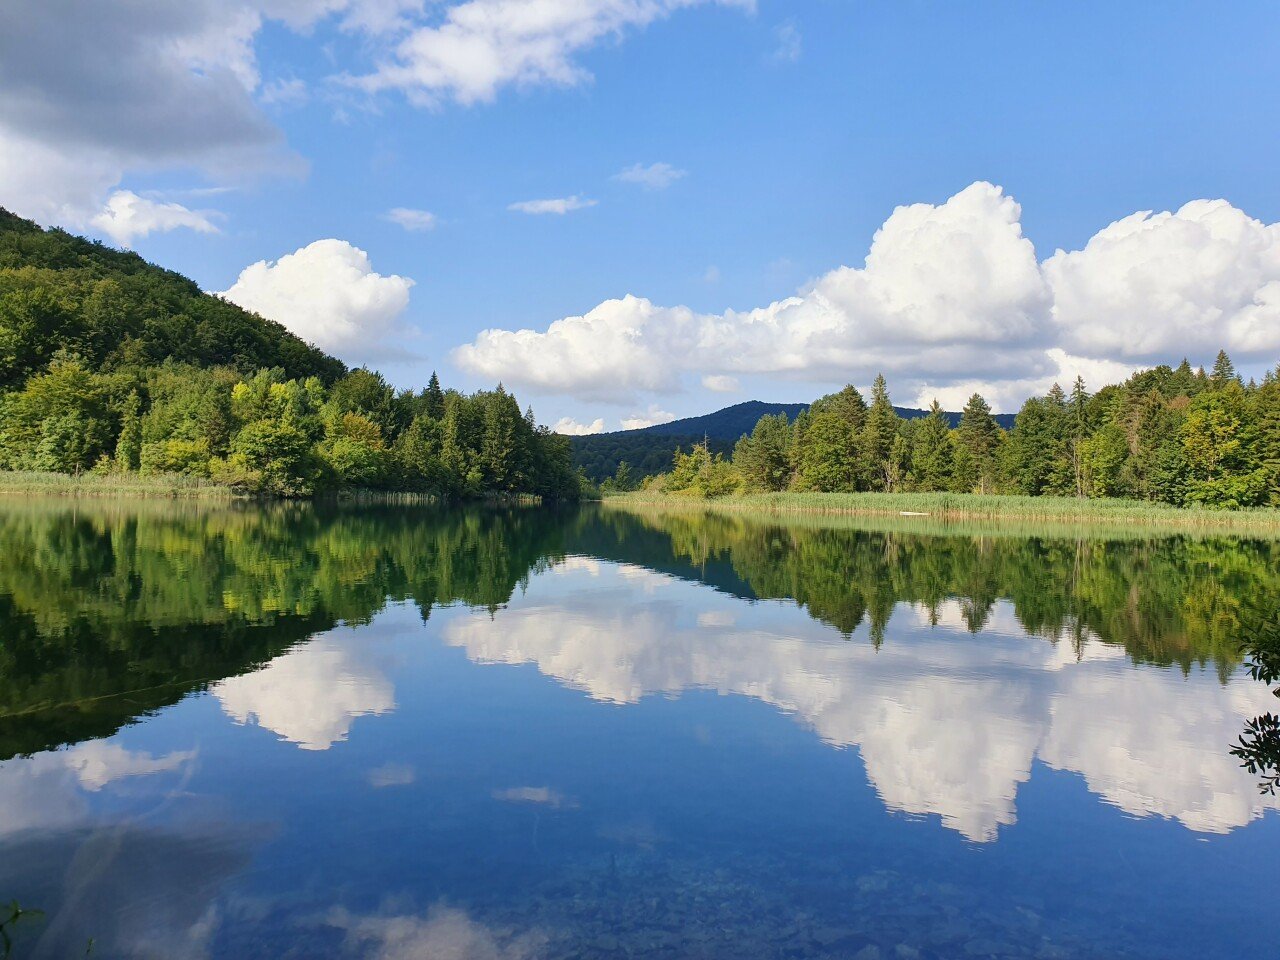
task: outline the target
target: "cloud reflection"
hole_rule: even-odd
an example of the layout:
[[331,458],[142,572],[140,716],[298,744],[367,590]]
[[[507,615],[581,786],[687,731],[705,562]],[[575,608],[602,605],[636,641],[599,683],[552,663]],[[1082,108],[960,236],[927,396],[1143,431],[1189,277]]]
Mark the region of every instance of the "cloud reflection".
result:
[[601,701],[631,704],[651,694],[674,695],[691,687],[753,697],[797,716],[829,744],[859,748],[870,780],[888,808],[910,814],[931,814],[972,841],[994,840],[1000,826],[1015,823],[1017,786],[1029,779],[1034,761],[1081,774],[1092,791],[1131,815],[1172,817],[1194,831],[1224,833],[1280,806],[1280,798],[1265,797],[1225,751],[1246,718],[1264,711],[1269,692],[1254,683],[1220,684],[1212,673],[1130,665],[1120,648],[1090,637],[1080,646],[1027,636],[1008,603],[997,603],[980,636],[969,633],[960,603],[952,600],[935,611],[899,606],[883,648],[839,639],[834,631],[787,604],[757,603],[748,628],[736,625],[741,601],[664,578],[670,588],[657,596],[627,568],[606,568],[557,587],[552,598],[533,591],[496,618],[463,614],[446,623],[444,637],[478,663],[535,663],[540,671]]
[[353,721],[360,716],[389,714],[396,707],[393,684],[363,657],[353,630],[339,629],[319,637],[270,662],[260,671],[223,680],[212,689],[226,714],[240,724],[256,723],[303,749],[320,751],[346,739]]
[[345,931],[348,948],[374,960],[526,960],[538,955],[546,940],[537,933],[512,934],[491,928],[470,918],[467,913],[459,909],[437,906],[424,915],[358,915],[344,909],[334,909],[327,919],[327,924]]

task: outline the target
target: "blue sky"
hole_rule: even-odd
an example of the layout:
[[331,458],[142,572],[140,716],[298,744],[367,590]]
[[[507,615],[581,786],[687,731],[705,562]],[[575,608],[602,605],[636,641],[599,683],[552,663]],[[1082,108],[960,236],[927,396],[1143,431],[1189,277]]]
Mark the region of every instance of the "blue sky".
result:
[[[420,4],[407,0],[196,0],[180,14],[160,0],[78,0],[21,0],[0,17],[0,85],[11,93],[0,106],[0,205],[131,247],[275,318],[351,362],[379,367],[399,386],[420,387],[435,368],[447,383],[470,389],[503,379],[546,420],[606,427],[697,413],[743,399],[803,400],[884,369],[902,405],[940,396],[949,407],[977,388],[1006,410],[1053,380],[1082,373],[1095,385],[1151,362],[1208,361],[1224,345],[1251,374],[1280,361],[1280,250],[1276,98],[1280,11],[1272,4],[861,3],[854,0],[476,0]],[[1178,211],[1193,200],[1229,201],[1142,226],[1054,267],[1041,266],[1058,248],[1078,254],[1108,225],[1141,211]],[[876,231],[905,204],[929,204],[887,231],[879,266],[860,272]],[[578,198],[581,209],[535,215],[510,208],[521,201]],[[430,213],[431,229],[407,230],[386,217],[395,207]],[[660,164],[672,174],[645,184],[617,178],[624,169]],[[630,293],[649,306],[595,309]],[[560,319],[586,315],[588,322],[549,330]],[[129,218],[102,216],[111,199]],[[280,257],[311,250],[278,272]]]

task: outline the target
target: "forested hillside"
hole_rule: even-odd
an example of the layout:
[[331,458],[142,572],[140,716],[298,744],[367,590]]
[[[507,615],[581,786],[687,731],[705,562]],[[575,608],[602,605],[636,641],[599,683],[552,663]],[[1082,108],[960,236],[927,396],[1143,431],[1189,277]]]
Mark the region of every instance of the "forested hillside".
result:
[[941,491],[1128,498],[1227,508],[1280,504],[1280,374],[1270,371],[1260,384],[1242,382],[1226,353],[1219,353],[1211,372],[1193,369],[1185,359],[1177,368],[1162,365],[1090,394],[1079,378],[1069,394],[1056,384],[1046,396],[1029,398],[1006,431],[980,395],[973,394],[954,428],[937,404],[924,418],[904,419],[891,404],[885,378],[877,377],[869,404],[852,385],[820,399],[792,421],[784,414],[763,417],[728,459],[702,446],[676,456],[672,471],[649,484],[653,489],[713,497],[740,491]]
[[45,230],[0,208],[0,390],[18,387],[29,375],[45,370],[58,351],[73,353],[94,370],[108,371],[127,366],[149,365],[169,360],[205,366],[224,365],[244,371],[278,367],[290,378],[318,377],[329,384],[346,372],[343,363],[306,344],[283,327],[200,290],[190,279],[150,264],[134,253],[119,251],[57,229]]
[[395,391],[377,374],[363,369],[348,372],[344,364],[300,340],[281,326],[199,290],[195,282],[131,255],[0,212],[0,469],[66,472],[129,471],[199,475],[246,490],[290,497],[343,488],[411,490],[458,498],[496,492],[536,494],[556,499],[578,495],[567,441],[539,426],[502,387],[469,395],[443,390],[435,377],[421,393]]

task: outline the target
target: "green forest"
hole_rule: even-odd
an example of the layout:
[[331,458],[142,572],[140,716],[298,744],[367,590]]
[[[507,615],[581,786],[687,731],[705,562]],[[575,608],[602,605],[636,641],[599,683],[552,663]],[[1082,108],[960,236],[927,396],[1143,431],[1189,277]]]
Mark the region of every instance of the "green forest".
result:
[[273,323],[200,290],[191,280],[147,263],[138,257],[53,229],[47,231],[0,209],[0,469],[78,474],[91,471],[194,475],[252,493],[293,497],[344,489],[413,491],[446,498],[520,493],[552,499],[577,498],[579,487],[567,440],[541,428],[504,388],[468,394],[443,389],[435,375],[421,392],[395,391],[375,372],[348,368]]
[[974,393],[953,429],[936,401],[927,417],[907,420],[894,411],[884,377],[876,378],[869,403],[853,386],[821,398],[792,421],[783,414],[763,417],[727,457],[698,444],[676,453],[670,472],[645,480],[646,490],[700,497],[718,497],[747,492],[805,491],[820,492],[948,492],[1150,500],[1179,506],[1237,508],[1280,504],[1280,372],[1269,372],[1260,383],[1242,381],[1227,354],[1220,352],[1209,373],[1184,361],[1178,367],[1158,366],[1091,394],[1079,378],[1068,393],[1056,384],[1046,396],[1028,399],[1007,431],[998,423],[985,399]]

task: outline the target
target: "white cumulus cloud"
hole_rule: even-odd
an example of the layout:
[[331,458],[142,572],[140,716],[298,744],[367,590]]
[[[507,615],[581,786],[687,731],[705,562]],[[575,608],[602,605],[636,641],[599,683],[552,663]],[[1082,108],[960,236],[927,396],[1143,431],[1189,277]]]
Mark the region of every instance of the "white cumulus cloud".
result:
[[707,375],[702,378],[701,382],[704,387],[712,392],[731,393],[739,391],[740,384],[737,378],[726,375]]
[[1054,296],[1053,319],[1063,345],[1078,354],[1154,362],[1189,353],[1212,354],[1222,348],[1242,356],[1280,354],[1280,224],[1265,225],[1222,200],[1196,200],[1171,213],[1139,212],[1114,223],[1094,235],[1080,252],[1057,251],[1043,266]]
[[156,232],[165,232],[180,228],[187,228],[203,233],[217,233],[218,229],[211,219],[217,215],[211,211],[193,210],[175,202],[162,202],[142,197],[130,190],[115,191],[108,200],[104,209],[91,220],[92,225],[124,247],[131,247],[134,240]]
[[397,207],[388,211],[385,215],[385,219],[400,226],[409,232],[424,232],[434,229],[438,221],[437,216],[428,211],[401,207]]
[[664,162],[656,162],[648,166],[638,163],[624,169],[615,175],[614,179],[628,183],[638,184],[649,190],[664,190],[677,180],[686,176],[688,172]]
[[420,26],[410,32],[397,46],[393,55],[370,75],[351,79],[352,83],[370,92],[400,89],[415,103],[434,106],[449,100],[464,104],[493,100],[500,88],[507,86],[572,86],[590,79],[590,74],[577,61],[577,56],[606,39],[620,37],[631,29],[640,29],[683,8],[708,5],[754,9],[753,0],[508,0],[469,0],[446,7],[438,23]]
[[534,215],[552,214],[557,215],[563,215],[569,212],[591,207],[597,204],[596,200],[574,195],[569,197],[540,199],[514,202],[509,205],[508,210]]
[[661,409],[655,405],[650,405],[646,411],[623,418],[620,422],[622,430],[633,430],[670,422],[676,418],[675,414]]
[[597,434],[604,432],[605,423],[603,418],[597,418],[588,424],[580,423],[569,417],[565,417],[558,420],[552,428],[552,432],[568,436],[579,436]]
[[240,274],[235,284],[221,295],[237,305],[278,322],[303,339],[351,360],[371,359],[386,349],[388,340],[400,331],[400,318],[408,304],[412,279],[396,275],[383,276],[374,271],[367,253],[340,239],[325,239],[314,242],[273,262],[262,260],[248,266]]
[[978,181],[941,203],[898,206],[875,234],[862,267],[839,266],[789,297],[753,310],[700,313],[630,295],[604,302],[582,315],[555,321],[543,330],[485,330],[453,355],[468,370],[534,390],[624,405],[642,395],[678,392],[691,374],[711,391],[743,374],[767,374],[829,386],[867,382],[882,371],[900,392],[953,406],[977,390],[1003,410],[1015,409],[1026,396],[1082,375],[1091,389],[1122,378],[1141,366],[1193,356],[1205,359],[1224,347],[1239,361],[1273,362],[1280,351],[1280,224],[1265,225],[1223,201],[1194,201],[1174,213],[1138,213],[1100,230],[1080,252],[1059,251],[1042,263],[1021,229],[1019,204],[996,185]]

